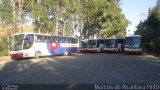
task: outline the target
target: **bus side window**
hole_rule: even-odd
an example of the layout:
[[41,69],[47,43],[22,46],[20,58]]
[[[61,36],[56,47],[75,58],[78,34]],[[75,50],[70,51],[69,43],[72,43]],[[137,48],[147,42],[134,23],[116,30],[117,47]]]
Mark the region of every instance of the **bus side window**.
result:
[[55,38],[56,41],[54,41],[59,43],[60,41],[60,37],[56,37],[56,40]]
[[74,41],[74,38],[71,38],[71,42],[73,45]]
[[52,42],[55,43],[59,42],[58,37],[57,36],[53,36],[52,39],[53,39]]
[[72,37],[71,39],[71,43],[74,43],[74,39]]
[[52,43],[55,43],[55,36],[52,36]]
[[65,38],[64,36],[64,43],[68,43],[67,40],[66,36]]
[[74,38],[74,44],[78,43],[77,42],[76,40],[78,39]]
[[35,41],[37,42],[41,42],[42,38],[41,35],[35,35],[36,37]]
[[52,42],[55,43],[55,37],[53,36],[52,38]]
[[50,36],[50,41],[52,44],[53,40],[53,36]]
[[69,37],[69,42],[67,43],[72,43],[72,39],[70,38]]
[[116,39],[115,46],[115,47],[119,47],[121,43],[120,43],[118,39]]
[[50,37],[48,36],[44,36],[44,42],[49,43],[50,41]]
[[26,36],[24,40],[24,47],[22,48],[27,49],[31,48],[32,44],[33,46],[34,35],[33,34],[30,34],[26,35]]
[[59,37],[59,42],[62,43],[63,43],[63,39],[62,41],[63,37]]
[[67,36],[66,38],[65,36],[65,43],[69,43]]
[[73,41],[70,43],[74,44],[75,43],[75,39],[74,38],[70,39]]
[[48,38],[48,43],[50,43],[51,42],[50,37],[51,36],[47,36]]
[[45,36],[43,35],[41,35],[42,39],[41,38],[41,42],[45,42]]
[[70,43],[70,39],[68,37],[67,39],[67,43]]
[[73,38],[73,43],[76,44],[77,43],[77,39],[75,38]]
[[47,42],[48,41],[48,37],[46,36],[44,36],[44,42]]
[[69,43],[69,38],[67,38],[67,43]]
[[64,37],[61,38],[62,43],[66,43],[66,38]]

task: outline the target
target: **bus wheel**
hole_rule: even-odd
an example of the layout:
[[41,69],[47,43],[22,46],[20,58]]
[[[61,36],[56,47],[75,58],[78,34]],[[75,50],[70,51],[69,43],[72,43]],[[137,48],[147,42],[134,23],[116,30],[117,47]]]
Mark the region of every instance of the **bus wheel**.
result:
[[143,54],[144,52],[142,50],[140,54]]
[[37,52],[39,51],[35,52],[35,59],[39,58],[41,56],[41,52]]
[[100,52],[103,52],[102,48],[101,50],[100,48]]
[[64,54],[66,57],[68,55],[68,51],[65,51]]
[[121,51],[119,48],[117,52],[120,53]]

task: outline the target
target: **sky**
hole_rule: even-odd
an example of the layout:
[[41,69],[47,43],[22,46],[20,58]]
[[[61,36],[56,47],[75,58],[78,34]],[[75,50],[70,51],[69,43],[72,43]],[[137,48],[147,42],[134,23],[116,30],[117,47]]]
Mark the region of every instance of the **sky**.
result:
[[121,7],[122,11],[125,15],[127,19],[132,23],[128,25],[127,30],[127,36],[129,35],[133,35],[135,30],[136,30],[136,27],[142,19],[143,21],[146,19],[147,19],[148,14],[148,10],[149,8],[153,8],[156,4],[156,1],[158,0],[122,0]]

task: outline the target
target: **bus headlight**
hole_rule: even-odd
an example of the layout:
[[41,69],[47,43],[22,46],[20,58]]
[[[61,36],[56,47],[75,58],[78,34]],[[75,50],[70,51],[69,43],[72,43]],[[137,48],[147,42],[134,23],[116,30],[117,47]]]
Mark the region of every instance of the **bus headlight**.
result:
[[126,47],[128,47],[128,45],[123,46]]

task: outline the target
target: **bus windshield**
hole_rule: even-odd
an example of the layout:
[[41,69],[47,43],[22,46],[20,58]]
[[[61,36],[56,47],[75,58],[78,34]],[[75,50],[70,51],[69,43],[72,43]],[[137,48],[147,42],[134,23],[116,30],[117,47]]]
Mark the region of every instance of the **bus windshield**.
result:
[[14,51],[22,50],[22,43],[24,38],[24,34],[19,34],[21,35],[16,35],[12,37],[11,46],[11,50]]
[[88,47],[91,48],[96,48],[97,40],[88,40]]
[[116,45],[116,39],[106,39],[105,42],[105,47],[108,48],[114,48]]
[[133,40],[134,46],[135,48],[139,48],[140,47],[140,43],[141,41],[140,37],[134,37]]
[[139,37],[126,37],[125,41],[126,39],[126,47],[131,48],[139,48],[141,43],[141,38]]
[[83,41],[81,41],[81,48],[87,48],[87,42]]

